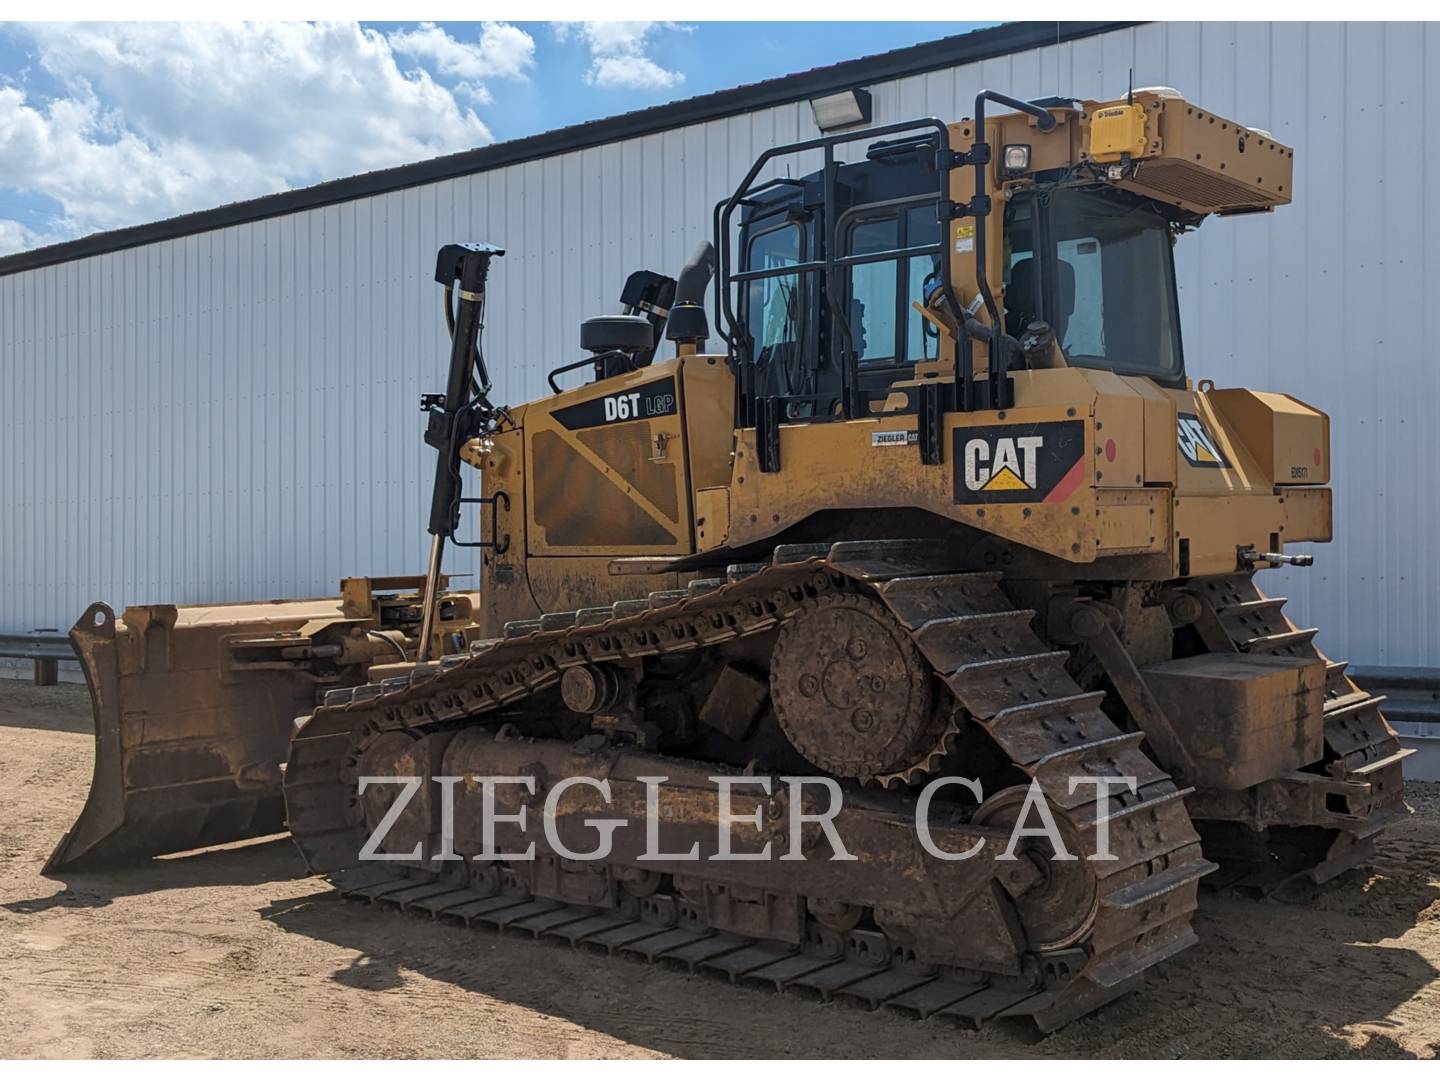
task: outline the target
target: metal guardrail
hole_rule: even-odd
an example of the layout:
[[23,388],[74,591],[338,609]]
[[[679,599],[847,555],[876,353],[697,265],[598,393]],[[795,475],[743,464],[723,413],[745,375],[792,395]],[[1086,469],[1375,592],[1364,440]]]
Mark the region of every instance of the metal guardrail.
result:
[[1434,723],[1440,723],[1440,669],[1351,665],[1346,671],[1362,688],[1372,693],[1385,695],[1387,699],[1384,708],[1387,719]]
[[1405,775],[1410,780],[1440,781],[1440,669],[1352,665],[1346,671],[1364,690],[1387,697],[1381,709],[1400,737],[1402,746],[1417,751],[1405,763]]
[[[1417,751],[1406,763],[1406,776],[1414,780],[1440,781],[1440,668],[1422,668],[1352,665],[1346,671],[1364,690],[1387,697],[1383,709],[1386,717],[1400,736],[1402,745]],[[75,659],[68,637],[55,629],[42,629],[24,633],[0,633],[0,658],[31,659],[34,664],[35,685],[54,685],[58,678],[58,661]]]
[[27,659],[32,660],[34,665],[34,681],[36,685],[45,686],[55,685],[58,680],[58,662],[62,660],[74,660],[75,655],[67,636],[56,629],[41,629],[25,633],[0,633],[0,658]]

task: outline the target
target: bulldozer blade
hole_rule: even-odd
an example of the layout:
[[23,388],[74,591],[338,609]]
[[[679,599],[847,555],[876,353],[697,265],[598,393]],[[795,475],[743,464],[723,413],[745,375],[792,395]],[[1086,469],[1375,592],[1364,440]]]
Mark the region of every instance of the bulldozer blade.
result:
[[340,598],[206,607],[151,605],[127,608],[120,620],[105,603],[93,603],[68,634],[83,669],[92,700],[95,729],[95,759],[91,789],[78,818],[56,846],[45,867],[46,873],[188,850],[284,830],[280,763],[284,760],[294,719],[312,709],[318,691],[364,677],[337,664],[338,646],[313,648],[315,631],[359,622],[347,617]]

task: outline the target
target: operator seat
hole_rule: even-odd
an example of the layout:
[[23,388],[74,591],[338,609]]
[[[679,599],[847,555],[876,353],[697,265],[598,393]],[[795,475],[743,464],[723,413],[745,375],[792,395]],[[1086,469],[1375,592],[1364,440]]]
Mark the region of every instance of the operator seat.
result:
[[[1032,256],[1016,262],[1011,268],[1010,279],[1004,293],[1006,332],[1017,339],[1031,322],[1044,319],[1037,305],[1038,264]],[[1057,293],[1053,328],[1057,341],[1063,343],[1069,319],[1073,315],[1076,295],[1076,275],[1073,265],[1063,259],[1057,259]]]

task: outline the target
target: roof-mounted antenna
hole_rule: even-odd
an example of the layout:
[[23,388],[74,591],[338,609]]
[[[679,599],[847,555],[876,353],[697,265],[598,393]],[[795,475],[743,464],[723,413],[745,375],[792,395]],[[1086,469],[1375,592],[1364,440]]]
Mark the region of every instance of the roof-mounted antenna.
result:
[[1134,102],[1133,97],[1133,65],[1129,70],[1127,94],[1127,105],[1133,106]]

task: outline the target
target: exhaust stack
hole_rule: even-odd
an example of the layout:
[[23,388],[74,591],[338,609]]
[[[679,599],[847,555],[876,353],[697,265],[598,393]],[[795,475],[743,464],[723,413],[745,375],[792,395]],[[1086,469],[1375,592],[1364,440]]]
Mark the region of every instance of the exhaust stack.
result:
[[688,346],[695,351],[702,349],[710,332],[704,308],[704,296],[714,273],[715,254],[713,244],[704,241],[681,272],[676,287],[676,297],[671,309],[666,331],[666,338],[680,346]]

